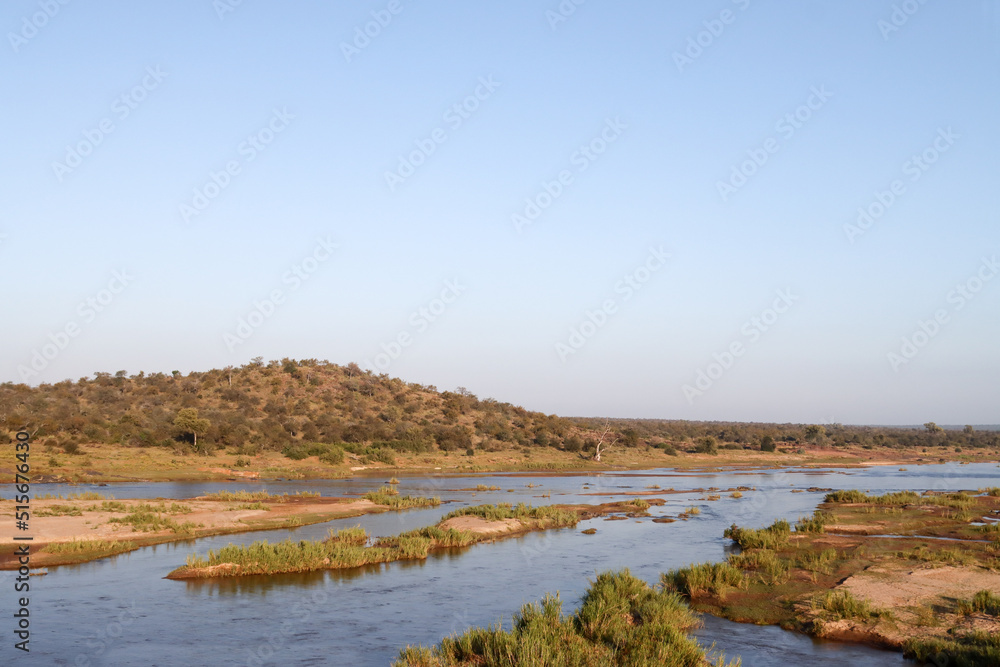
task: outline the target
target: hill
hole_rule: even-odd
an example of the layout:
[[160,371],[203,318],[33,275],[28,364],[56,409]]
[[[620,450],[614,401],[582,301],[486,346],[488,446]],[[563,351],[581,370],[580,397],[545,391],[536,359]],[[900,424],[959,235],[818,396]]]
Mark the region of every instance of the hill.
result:
[[313,359],[263,362],[259,357],[244,366],[189,373],[96,373],[94,377],[37,386],[10,383],[0,384],[0,426],[7,429],[11,444],[18,429],[28,430],[50,459],[35,458],[35,470],[55,474],[85,467],[72,457],[87,454],[106,458],[116,451],[125,462],[129,451],[162,452],[177,469],[199,465],[199,457],[217,466],[263,470],[287,462],[310,460],[316,474],[346,472],[349,467],[438,464],[450,454],[474,457],[464,468],[580,467],[595,459],[600,446],[604,463],[637,466],[678,465],[681,458],[694,457],[688,464],[717,462],[708,457],[743,452],[856,457],[915,455],[956,458],[956,454],[994,456],[1000,444],[996,431],[945,431],[930,423],[923,428],[899,428],[582,418],[558,417],[488,398],[482,400],[463,388],[447,391],[365,371],[353,363],[343,366]]

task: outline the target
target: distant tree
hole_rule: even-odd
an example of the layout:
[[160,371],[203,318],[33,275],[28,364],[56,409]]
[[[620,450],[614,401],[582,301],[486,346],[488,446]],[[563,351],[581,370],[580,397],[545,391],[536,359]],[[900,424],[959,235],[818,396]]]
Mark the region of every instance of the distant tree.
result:
[[776,448],[775,442],[772,436],[766,435],[761,439],[760,446],[761,451],[768,452],[774,452]]
[[966,435],[967,434],[971,435],[975,433],[975,428],[971,425],[965,425],[963,431]]
[[576,435],[572,435],[564,441],[564,450],[571,452],[579,452],[583,447],[583,442],[580,437]]
[[639,434],[634,428],[627,428],[622,431],[623,444],[628,447],[636,447],[639,443]]
[[198,448],[197,438],[199,434],[204,434],[210,428],[211,424],[209,419],[199,418],[197,409],[191,408],[180,409],[173,423],[183,434],[190,434],[193,438],[193,445],[196,452]]
[[805,430],[805,436],[806,440],[815,441],[820,439],[827,433],[824,427],[820,425],[808,425]]
[[711,436],[705,436],[699,440],[695,451],[698,453],[703,453],[713,455],[718,455],[718,445],[715,437]]
[[[594,460],[599,462],[601,461],[602,449],[602,445],[609,434],[611,430],[610,421],[606,420],[603,432],[599,440],[596,442]],[[616,436],[610,443],[604,446],[605,452],[608,447],[612,446],[617,442],[618,438]]]
[[943,432],[943,428],[939,427],[936,423],[932,422],[928,422],[923,425],[929,433],[938,433]]

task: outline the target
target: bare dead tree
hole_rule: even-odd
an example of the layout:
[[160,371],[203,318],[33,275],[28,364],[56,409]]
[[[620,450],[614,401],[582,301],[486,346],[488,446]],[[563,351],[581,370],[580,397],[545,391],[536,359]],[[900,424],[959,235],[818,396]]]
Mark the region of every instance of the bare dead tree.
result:
[[[601,448],[605,439],[611,431],[610,421],[606,419],[604,430],[597,444],[594,459],[596,461],[601,461],[601,455],[602,453]],[[605,452],[606,453],[608,448],[611,447],[619,441],[617,435],[611,442],[604,446]]]

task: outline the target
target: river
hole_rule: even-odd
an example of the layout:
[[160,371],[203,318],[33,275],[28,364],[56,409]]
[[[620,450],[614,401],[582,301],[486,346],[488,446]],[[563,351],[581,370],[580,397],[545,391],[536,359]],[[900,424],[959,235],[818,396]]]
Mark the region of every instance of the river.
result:
[[[0,664],[93,666],[326,665],[354,667],[388,666],[406,644],[432,645],[448,634],[509,620],[521,605],[558,590],[568,611],[575,607],[596,572],[624,567],[653,584],[662,571],[696,562],[724,559],[728,546],[722,530],[733,523],[754,527],[810,515],[824,494],[807,488],[861,489],[875,493],[908,489],[958,490],[1000,485],[1000,467],[992,463],[846,469],[739,470],[704,473],[664,470],[556,475],[489,474],[460,477],[399,477],[401,494],[437,495],[447,502],[436,508],[365,516],[290,529],[214,537],[149,547],[92,563],[50,568],[48,576],[31,580],[31,653],[27,660],[8,637],[0,648]],[[375,535],[387,535],[434,523],[443,514],[463,505],[503,502],[542,504],[574,502],[600,503],[623,498],[585,494],[648,490],[651,485],[675,489],[753,487],[738,499],[705,500],[706,493],[665,494],[666,506],[649,508],[653,516],[676,514],[694,505],[702,511],[690,520],[658,525],[647,518],[622,521],[589,520],[572,529],[549,531],[430,556],[427,560],[385,564],[359,570],[200,581],[173,581],[162,578],[193,552],[201,554],[229,543],[325,537],[328,529],[360,524]],[[745,666],[829,665],[878,666],[912,664],[893,652],[818,640],[772,627],[744,625],[706,616],[697,640],[730,658],[740,656]],[[319,491],[332,496],[356,495],[375,488],[386,478],[266,482],[112,484],[105,487],[34,485],[35,494],[97,490],[122,498],[189,498],[215,490]],[[0,586],[11,590],[14,575],[0,572]],[[471,493],[476,484],[500,486],[500,491]],[[12,594],[5,596],[8,624],[13,605]],[[593,536],[580,533],[591,526],[598,530]]]

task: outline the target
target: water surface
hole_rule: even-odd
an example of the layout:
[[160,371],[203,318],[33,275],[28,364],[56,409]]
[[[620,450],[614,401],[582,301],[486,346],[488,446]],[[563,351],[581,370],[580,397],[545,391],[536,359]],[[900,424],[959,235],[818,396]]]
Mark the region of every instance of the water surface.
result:
[[[433,644],[449,634],[510,619],[523,603],[538,601],[545,593],[559,591],[567,611],[575,607],[596,572],[624,567],[653,584],[662,571],[696,562],[724,559],[728,545],[721,532],[732,523],[760,527],[782,517],[792,520],[811,514],[824,493],[806,488],[860,489],[876,493],[906,489],[958,490],[1000,485],[1000,469],[994,464],[945,464],[896,468],[736,471],[697,474],[667,470],[579,475],[481,475],[465,477],[400,477],[399,491],[454,501],[435,508],[365,516],[297,528],[204,538],[150,547],[97,562],[49,569],[51,574],[31,581],[32,651],[27,661],[6,640],[0,650],[0,665],[284,665],[387,666],[405,644]],[[647,519],[621,521],[589,520],[572,529],[555,530],[433,555],[426,560],[386,564],[356,570],[202,581],[171,581],[162,578],[192,553],[254,540],[313,539],[325,536],[328,529],[361,524],[373,534],[388,535],[433,523],[456,506],[500,502],[556,503],[573,502],[602,503],[624,496],[591,496],[646,490],[654,484],[664,489],[752,487],[741,499],[706,500],[703,492],[663,495],[667,505],[651,508],[652,516],[673,516],[694,505],[702,512],[690,520],[658,525]],[[850,665],[854,667],[910,664],[897,653],[813,639],[773,627],[757,627],[706,617],[697,638],[747,665]],[[313,491],[339,496],[359,495],[380,485],[382,478],[269,482],[115,484],[94,489],[123,498],[189,498],[220,489],[266,489],[274,494]],[[74,493],[91,488],[37,484],[35,493]],[[470,492],[478,484],[500,486],[501,491]],[[0,585],[13,586],[11,573],[2,573]],[[592,526],[599,532],[588,536],[579,531]]]

